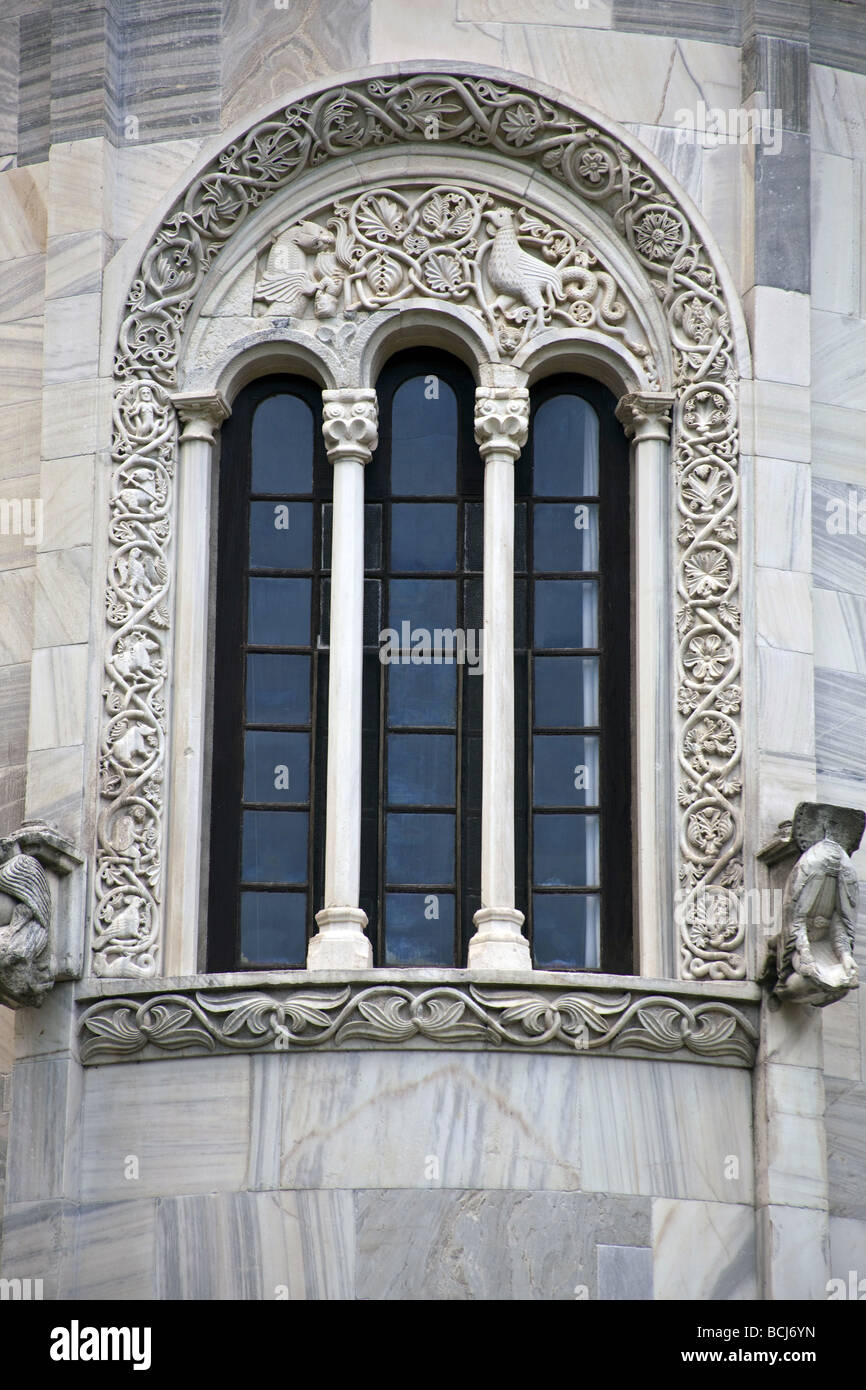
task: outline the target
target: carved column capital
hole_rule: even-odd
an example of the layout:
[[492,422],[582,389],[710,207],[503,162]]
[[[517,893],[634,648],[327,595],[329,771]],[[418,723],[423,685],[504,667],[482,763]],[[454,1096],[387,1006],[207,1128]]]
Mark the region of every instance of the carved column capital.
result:
[[476,387],[475,416],[475,438],[484,459],[491,453],[505,454],[516,460],[526,441],[528,431],[529,409],[529,394],[525,387]]
[[617,418],[623,426],[628,437],[640,442],[646,439],[669,441],[671,429],[671,414],[675,398],[674,393],[658,392],[637,392],[625,394],[618,402],[615,413]]
[[215,432],[230,413],[230,408],[219,391],[205,393],[189,392],[172,393],[171,398],[182,424],[181,443],[194,439],[214,444]]
[[368,388],[344,388],[322,391],[323,409],[323,433],[329,460],[333,464],[344,458],[349,458],[367,465],[378,443],[378,407],[375,390]]

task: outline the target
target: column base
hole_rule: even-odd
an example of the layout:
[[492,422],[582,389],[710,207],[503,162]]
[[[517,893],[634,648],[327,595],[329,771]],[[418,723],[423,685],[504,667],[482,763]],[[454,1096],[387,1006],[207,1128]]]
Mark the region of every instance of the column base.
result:
[[532,964],[528,941],[520,932],[525,918],[519,911],[509,908],[481,908],[474,916],[476,931],[468,945],[468,968],[473,969],[512,970],[532,970]]
[[361,970],[373,968],[372,944],[363,933],[368,921],[364,910],[344,906],[320,909],[315,918],[319,931],[308,943],[307,968],[311,970]]

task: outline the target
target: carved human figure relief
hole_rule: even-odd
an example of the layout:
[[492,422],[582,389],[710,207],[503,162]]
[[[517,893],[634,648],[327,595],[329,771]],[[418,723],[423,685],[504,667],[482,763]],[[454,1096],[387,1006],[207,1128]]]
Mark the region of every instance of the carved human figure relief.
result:
[[24,1005],[39,1005],[53,984],[50,943],[51,899],[47,878],[38,860],[29,854],[14,852],[0,867],[0,1002],[14,1008]]
[[771,1003],[794,1002],[824,1007],[859,986],[858,966],[853,954],[859,893],[859,879],[850,857],[858,847],[866,824],[866,813],[823,804],[802,803],[796,808],[790,837],[802,853],[788,875],[784,893],[782,930],[771,939],[763,979],[770,993]]

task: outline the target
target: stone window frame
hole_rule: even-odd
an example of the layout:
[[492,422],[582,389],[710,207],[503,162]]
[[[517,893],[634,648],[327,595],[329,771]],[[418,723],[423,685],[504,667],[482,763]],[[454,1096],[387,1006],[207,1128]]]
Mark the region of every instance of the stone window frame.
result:
[[[726,269],[702,220],[662,167],[615,123],[511,77],[413,63],[393,72],[305,90],[270,118],[245,123],[174,200],[142,255],[121,316],[116,357],[115,431],[107,594],[106,689],[100,750],[101,804],[91,939],[93,977],[145,981],[197,970],[196,849],[183,831],[205,811],[200,758],[205,722],[204,631],[201,606],[190,604],[206,559],[213,448],[234,391],[264,368],[316,374],[326,391],[365,391],[395,332],[401,345],[428,341],[472,356],[481,388],[501,401],[551,369],[584,371],[615,387],[620,417],[634,441],[635,488],[636,689],[660,689],[663,700],[637,702],[637,887],[640,975],[661,978],[680,973],[684,980],[742,980],[747,974],[741,931],[721,935],[700,913],[709,888],[727,896],[742,884],[742,820],[737,765],[741,758],[737,509],[738,383],[750,370],[743,316]],[[215,279],[206,272],[220,251],[220,271],[260,239],[267,219],[297,218],[312,186],[344,189],[347,167],[362,182],[402,164],[416,182],[454,170],[456,141],[461,175],[526,197],[529,171],[536,205],[572,207],[569,223],[587,233],[652,338],[651,371],[603,331],[540,332],[506,362],[491,335],[458,304],[406,302],[398,313],[373,313],[356,339],[357,381],[349,384],[335,326],[330,343],[279,327],[202,350],[200,308]],[[129,681],[130,642],[143,637],[157,652]],[[679,631],[672,674],[657,635],[675,622]],[[675,731],[681,783],[676,791],[664,731]],[[421,112],[437,116],[436,155],[425,145]],[[689,484],[721,477],[721,502]],[[130,503],[136,469],[150,500]],[[196,695],[166,710],[170,687]],[[166,823],[173,854],[162,888]],[[267,197],[297,180],[297,199]],[[666,496],[671,451],[675,467],[675,498]],[[668,554],[669,514],[681,522]],[[673,933],[675,885],[679,886],[678,940]],[[724,645],[726,670],[717,679],[718,644]],[[191,736],[199,757],[185,758]],[[180,527],[172,550],[172,518]]]

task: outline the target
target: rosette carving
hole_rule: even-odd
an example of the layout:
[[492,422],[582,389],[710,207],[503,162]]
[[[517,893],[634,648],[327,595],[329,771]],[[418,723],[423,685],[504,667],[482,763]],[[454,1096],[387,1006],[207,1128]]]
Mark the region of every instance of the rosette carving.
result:
[[[109,561],[106,591],[107,627],[93,970],[101,975],[154,975],[160,970],[162,798],[170,644],[172,477],[177,428],[168,393],[175,388],[182,334],[203,278],[234,230],[262,203],[329,159],[422,141],[459,151],[478,148],[543,171],[600,215],[631,248],[668,320],[677,397],[673,441],[680,520],[677,542],[679,759],[681,770],[681,883],[689,895],[706,885],[735,886],[741,878],[738,592],[736,367],[727,306],[711,259],[690,221],[658,177],[618,138],[563,104],[503,82],[439,72],[354,81],[284,106],[223,148],[174,203],[143,257],[128,295],[117,348]],[[484,317],[505,359],[542,328],[585,326],[620,336],[643,361],[650,386],[658,380],[645,343],[634,333],[626,298],[591,247],[522,206],[467,186],[439,185],[415,193],[378,189],[332,207],[323,224],[298,224],[270,247],[257,288],[263,301],[309,318],[317,334],[342,335],[341,313],[361,314],[415,293],[462,303]],[[685,977],[741,978],[746,970],[738,940],[711,939],[695,918],[680,940]]]

